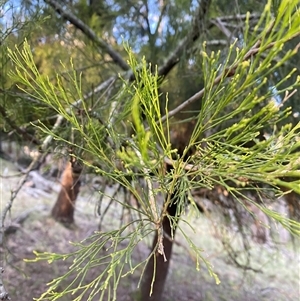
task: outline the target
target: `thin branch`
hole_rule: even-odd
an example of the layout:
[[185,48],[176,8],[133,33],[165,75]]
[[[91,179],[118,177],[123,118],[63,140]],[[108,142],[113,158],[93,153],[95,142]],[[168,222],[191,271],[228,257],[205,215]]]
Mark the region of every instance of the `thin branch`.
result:
[[[257,269],[250,266],[249,257],[249,248],[246,247],[248,246],[244,246],[244,250],[246,250],[247,254],[247,262],[246,264],[242,264],[238,262],[237,258],[238,258],[240,254],[239,254],[235,251],[230,243],[226,242],[222,239],[221,240],[221,241],[224,247],[225,251],[227,251],[227,254],[232,261],[236,266],[237,267],[244,270],[245,271],[249,270],[254,272],[257,273],[262,273],[262,271],[261,269]],[[247,241],[245,237],[244,236],[243,241],[245,240]]]
[[[198,38],[202,32],[200,29],[199,22],[204,20],[210,4],[212,0],[203,0],[200,4],[196,14],[195,15],[192,27],[190,33],[181,41],[173,52],[169,56],[164,63],[158,70],[158,76],[166,76],[169,72],[179,61],[182,54],[185,49],[189,48],[194,41],[198,39]],[[77,17],[73,14],[62,7],[57,1],[53,0],[45,0],[45,2],[55,9],[62,17],[70,22],[84,33],[102,49],[104,49],[119,66],[125,71],[130,71],[127,75],[130,80],[134,80],[133,72],[129,70],[129,66],[127,64],[122,58],[120,54],[115,51],[112,47],[103,40],[96,35],[88,26]]]
[[22,176],[24,174],[21,172],[19,173],[10,175],[6,175],[0,174],[0,178],[7,179],[11,178],[18,177]]
[[101,49],[105,51],[119,67],[125,71],[129,70],[129,67],[127,63],[123,60],[122,56],[107,43],[104,40],[97,36],[97,34],[79,18],[76,16],[70,11],[69,11],[63,7],[60,3],[54,0],[45,0],[46,3],[50,5],[53,9],[65,19],[75,26],[75,27],[79,29],[92,41]]
[[291,98],[296,92],[297,94],[297,89],[294,89],[291,93],[288,91],[285,92],[285,94],[284,99],[283,99],[281,104],[278,106],[280,107],[284,106],[282,105],[285,104],[287,100]]
[[0,300],[11,300],[11,299],[4,286],[2,279],[2,275],[4,271],[2,267],[0,267]]
[[100,196],[100,198],[97,204],[97,212],[100,217],[100,220],[98,226],[98,230],[101,231],[102,223],[106,214],[108,211],[113,202],[114,201],[117,194],[122,187],[121,186],[118,182],[117,187],[113,193],[112,196],[108,196],[110,198],[110,202],[109,203],[105,208],[104,212],[101,215],[101,207],[104,196],[107,196],[107,195],[104,194],[105,188],[107,185],[106,181],[104,181],[100,191],[102,192]]
[[[166,76],[173,67],[179,62],[179,58],[185,49],[189,47],[191,43],[195,41],[201,35],[199,24],[199,20],[204,20],[210,4],[211,0],[202,0],[194,19],[192,28],[189,35],[181,41],[177,47],[162,66],[158,70],[158,76]],[[68,20],[74,25],[80,29],[93,40],[98,43],[98,47],[103,47],[111,56],[114,61],[117,60],[116,62],[123,70],[127,70],[121,76],[130,80],[134,80],[134,75],[133,73],[117,52],[116,52],[107,44],[101,39],[97,37],[91,29],[79,19],[70,12],[68,12],[59,4],[54,0],[44,0],[51,6],[63,17]],[[91,97],[94,94],[98,93],[111,85],[119,76],[112,76],[97,87],[91,92],[84,96],[83,99],[76,100],[69,108],[66,112],[70,112],[72,107],[76,107],[80,105],[84,99]],[[41,148],[43,151],[49,145],[53,138],[51,135],[48,135],[42,143]],[[64,120],[63,116],[59,115],[53,127],[53,131],[57,130],[63,121]],[[123,61],[127,68],[122,67]]]
[[191,45],[191,44],[197,40],[204,30],[204,26],[202,26],[202,31],[199,25],[199,21],[204,22],[205,18],[211,2],[210,0],[202,0],[199,6],[194,18],[193,23],[191,30],[187,36],[179,42],[178,46],[177,47],[169,56],[166,60],[164,64],[159,68],[158,73],[159,76],[166,76],[169,72],[179,61],[181,56],[185,49],[188,49]]
[[[222,22],[227,21],[245,21],[247,19],[247,15],[249,14],[235,14],[237,15],[232,15],[220,17],[219,18]],[[249,15],[249,20],[259,20],[261,16],[261,14],[256,13],[252,13],[250,14]]]
[[[72,103],[68,109],[66,109],[66,113],[70,113],[72,108],[80,106],[83,101],[84,100],[92,96],[93,95],[98,93],[110,86],[116,79],[117,78],[116,76],[112,76],[104,82],[99,85],[92,91],[88,93],[81,99],[79,99]],[[49,134],[44,140],[41,146],[41,150],[46,150],[53,138],[53,136]],[[58,115],[58,116],[54,125],[51,132],[55,132],[60,126],[64,119],[63,115]]]
[[27,132],[26,130],[21,128],[22,127],[17,126],[13,120],[11,120],[7,114],[7,112],[4,107],[0,104],[0,113],[9,126],[17,132],[15,133],[17,133],[25,139],[35,144],[36,145],[40,145],[40,141],[35,137]]
[[[248,51],[242,59],[241,61],[235,63],[231,66],[230,67],[225,69],[220,75],[216,77],[213,83],[213,85],[217,85],[222,80],[225,78],[233,76],[235,74],[236,70],[241,63],[241,62],[245,61],[259,53],[261,49],[260,46],[260,41],[259,41]],[[166,121],[168,118],[172,117],[194,102],[201,99],[203,96],[205,92],[205,88],[204,88],[198,92],[185,101],[177,107],[174,109],[168,112],[168,114],[164,115],[161,119],[162,122]],[[273,47],[274,46],[274,42],[273,42],[266,46],[265,45],[265,49],[268,49]]]
[[1,216],[0,233],[0,245],[3,244],[4,238],[4,222],[7,214],[10,210],[12,206],[14,200],[25,183],[29,174],[30,171],[34,166],[36,162],[34,159],[30,165],[30,170],[28,170],[26,174],[21,178],[16,189],[12,190],[10,199],[4,208]]
[[211,20],[211,24],[212,23],[217,27],[219,28],[221,32],[223,32],[226,37],[231,41],[231,43],[237,38],[233,36],[232,32],[230,32],[220,18],[216,18],[215,20]]
[[206,45],[209,46],[226,46],[230,43],[227,41],[222,39],[218,40],[214,39],[216,40],[211,40],[206,42]]
[[[31,163],[24,172],[24,176],[20,180],[18,185],[11,193],[10,199],[4,209],[1,216],[0,227],[1,231],[0,232],[0,244],[3,240],[4,233],[3,232],[5,219],[7,214],[10,210],[12,206],[13,202],[26,181],[30,172],[35,168],[36,163],[42,161],[41,159],[47,154],[46,150],[50,144],[54,136],[48,135],[40,145],[40,152],[38,155]],[[76,107],[80,105],[84,99],[86,99],[90,97],[94,94],[98,93],[107,88],[112,82],[116,80],[116,76],[112,76],[104,82],[98,86],[92,91],[87,94],[81,99],[79,99],[72,103],[66,111],[70,114],[72,107]],[[59,115],[51,131],[54,132],[59,128],[64,118],[62,115]]]
[[165,2],[162,7],[161,11],[157,24],[154,34],[154,36],[157,36],[158,35],[160,26],[165,12],[167,7],[167,5]]
[[[247,14],[238,14],[236,15],[232,15],[219,17],[210,19],[208,23],[209,23],[208,28],[206,29],[210,29],[219,24],[220,22],[224,25],[222,26],[230,27],[236,29],[237,29],[243,26],[239,25],[240,24],[233,24],[227,23],[231,21],[234,23],[235,21],[236,23],[239,22],[244,23],[247,19]],[[261,15],[256,13],[251,13],[253,14],[249,14],[249,21],[256,22],[261,18]]]
[[149,12],[148,1],[146,1],[148,0],[144,1],[145,9],[146,9],[146,13],[145,15],[142,11],[141,14],[145,21],[147,25],[147,31],[150,37],[151,33],[151,28],[149,20]]

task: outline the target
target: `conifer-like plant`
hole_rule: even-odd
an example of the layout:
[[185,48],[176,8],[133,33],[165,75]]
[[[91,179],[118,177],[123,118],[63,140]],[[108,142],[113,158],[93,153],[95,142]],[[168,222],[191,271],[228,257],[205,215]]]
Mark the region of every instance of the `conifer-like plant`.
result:
[[[280,62],[276,60],[287,42],[299,35],[300,17],[297,0],[282,1],[275,17],[271,13],[269,1],[253,33],[248,32],[247,20],[242,42],[233,43],[225,61],[221,59],[220,53],[208,53],[203,44],[202,57],[205,87],[172,111],[167,105],[162,111],[159,86],[163,80],[157,74],[157,67],[150,64],[145,60],[137,61],[132,51],[126,46],[129,65],[133,73],[134,81],[122,77],[123,85],[108,103],[101,103],[94,111],[90,110],[90,100],[82,95],[81,79],[76,72],[70,74],[67,81],[57,76],[55,84],[37,70],[30,47],[25,41],[23,48],[9,49],[9,55],[16,68],[9,74],[27,94],[55,110],[67,123],[72,132],[72,137],[58,126],[54,130],[42,123],[35,125],[40,132],[71,148],[79,161],[93,169],[95,173],[118,184],[134,196],[137,205],[127,204],[120,195],[112,200],[132,211],[133,220],[107,232],[97,232],[83,242],[73,244],[77,250],[69,254],[36,253],[36,260],[46,260],[50,262],[72,258],[73,263],[65,274],[49,283],[49,288],[38,300],[58,300],[67,294],[75,294],[74,300],[94,300],[96,295],[98,299],[116,300],[116,290],[122,278],[132,273],[140,273],[141,296],[144,301],[152,294],[155,301],[160,299],[168,269],[175,233],[181,232],[195,256],[197,270],[203,262],[216,283],[220,281],[209,262],[182,227],[182,223],[188,223],[187,210],[198,210],[192,192],[197,189],[211,190],[216,186],[224,187],[239,206],[246,207],[246,203],[250,203],[280,224],[294,235],[300,235],[300,226],[298,222],[269,209],[263,202],[254,201],[249,195],[249,191],[260,200],[267,194],[277,198],[285,191],[300,193],[299,125],[284,124],[284,120],[292,112],[289,108],[282,110],[281,105],[300,84],[300,76],[293,85],[286,85],[286,80],[298,70],[293,69],[274,86],[269,87],[268,78],[282,65],[295,55],[299,47],[287,51]],[[184,147],[180,148],[172,138],[175,115],[193,102],[199,103],[199,110],[195,112],[190,133],[186,138]],[[138,244],[143,244],[149,237],[154,240],[150,254],[140,262],[133,261],[133,254]],[[259,139],[263,132],[273,133],[267,139]],[[91,272],[95,276],[91,282],[84,281]],[[98,163],[93,166],[91,158]]]

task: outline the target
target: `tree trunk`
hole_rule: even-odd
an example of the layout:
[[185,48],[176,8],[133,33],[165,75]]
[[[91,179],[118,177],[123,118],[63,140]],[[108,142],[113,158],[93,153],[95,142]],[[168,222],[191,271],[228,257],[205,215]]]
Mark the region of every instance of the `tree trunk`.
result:
[[[165,256],[168,261],[164,261],[164,256],[158,253],[157,248],[158,234],[157,232],[154,238],[152,248],[152,252],[156,250],[154,254],[150,259],[146,267],[141,287],[141,301],[161,301],[166,279],[167,277],[172,251],[174,241],[170,239],[173,231],[174,237],[176,232],[176,224],[170,225],[172,223],[168,217],[179,219],[179,216],[176,216],[177,206],[179,200],[177,199],[178,191],[174,190],[171,196],[171,204],[167,208],[167,216],[164,216],[162,222],[164,237],[163,243]],[[189,138],[191,136],[191,132],[194,127],[189,124],[182,130],[171,132],[171,138],[172,144],[178,149],[178,154],[183,155]],[[194,149],[190,149],[183,159],[187,159],[194,151]],[[172,171],[173,167],[167,164],[166,168],[166,172],[169,173]],[[154,275],[154,280],[152,292],[150,297],[151,285],[153,277]]]
[[[164,247],[164,250],[167,261],[164,261],[164,257],[156,250],[154,255],[150,259],[145,270],[141,287],[141,301],[161,301],[167,275],[172,252],[173,243],[170,239],[172,230],[169,218],[165,215],[162,222],[164,237],[163,243]],[[175,218],[177,205],[176,205],[173,200],[172,204],[167,208],[167,214]],[[156,249],[158,238],[157,231],[153,241],[152,251]],[[151,285],[153,277],[155,263],[156,261],[155,279],[154,281],[152,295],[150,296]],[[177,230],[175,225],[173,225],[173,231]]]
[[[293,191],[285,195],[285,198],[288,206],[289,216],[291,218],[295,220],[296,221],[300,221],[300,195]],[[285,191],[287,190],[286,188]]]
[[71,160],[73,161],[68,162],[62,175],[61,182],[61,189],[59,193],[55,204],[53,208],[51,213],[54,219],[65,224],[70,224],[74,222],[74,215],[75,203],[80,187],[80,182],[79,178],[82,168],[75,160]]

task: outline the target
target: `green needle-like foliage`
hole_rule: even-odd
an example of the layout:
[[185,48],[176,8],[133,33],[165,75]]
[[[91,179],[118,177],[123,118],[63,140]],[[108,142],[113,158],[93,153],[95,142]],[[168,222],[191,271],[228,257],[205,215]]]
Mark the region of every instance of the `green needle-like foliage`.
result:
[[[282,1],[275,19],[272,15],[269,2],[258,24],[254,35],[247,32],[247,25],[242,48],[234,43],[225,62],[221,62],[218,53],[206,53],[203,48],[204,91],[198,99],[199,107],[191,137],[187,141],[184,153],[180,153],[171,145],[170,133],[172,129],[171,118],[167,106],[165,118],[161,114],[159,84],[162,80],[146,61],[137,62],[133,53],[127,48],[129,58],[128,63],[133,71],[135,80],[131,83],[123,79],[123,84],[114,99],[116,103],[114,115],[102,114],[100,123],[95,114],[89,110],[89,100],[83,99],[81,83],[75,72],[69,75],[69,86],[58,77],[55,85],[37,70],[30,47],[26,41],[23,48],[9,49],[9,55],[16,68],[10,73],[11,77],[20,83],[20,89],[53,109],[65,119],[76,135],[71,139],[63,134],[58,127],[54,130],[41,123],[36,128],[57,140],[78,150],[80,160],[102,176],[120,184],[133,194],[140,206],[134,207],[119,198],[113,200],[136,212],[137,219],[113,231],[95,234],[87,240],[75,245],[78,250],[71,254],[36,253],[36,260],[63,260],[72,257],[73,263],[67,273],[49,283],[49,290],[37,300],[58,300],[67,293],[77,294],[75,300],[91,300],[97,295],[99,299],[116,300],[116,290],[122,277],[139,269],[142,277],[144,268],[152,253],[142,262],[133,262],[132,255],[137,245],[160,229],[163,216],[166,215],[166,207],[173,201],[171,196],[176,193],[177,209],[176,215],[171,221],[177,225],[197,258],[197,269],[203,261],[210,274],[219,282],[218,277],[202,255],[201,251],[186,234],[178,223],[185,220],[186,202],[194,203],[191,191],[197,188],[211,189],[220,184],[243,206],[246,199],[295,235],[300,235],[300,224],[271,210],[262,204],[257,204],[244,193],[248,190],[259,195],[270,190],[279,195],[282,187],[300,193],[300,183],[299,140],[300,124],[293,126],[288,124],[280,129],[276,126],[290,114],[290,109],[282,110],[273,97],[280,97],[299,86],[300,78],[292,85],[285,87],[285,82],[295,70],[291,70],[272,90],[268,85],[268,77],[293,56],[298,49],[291,49],[280,62],[272,63],[280,53],[285,43],[299,34],[300,22],[300,13],[297,7],[298,1]],[[273,133],[268,139],[261,141],[256,138],[263,129],[272,129]],[[85,277],[96,268],[99,272],[92,282],[86,284]],[[141,178],[145,179],[146,188],[141,190],[135,189]],[[59,290],[60,283],[73,279],[63,290]],[[165,164],[174,166],[172,172],[165,174]],[[164,204],[158,200],[161,193],[167,198]],[[98,162],[97,167],[90,163],[90,157]],[[195,149],[194,154],[188,157],[190,149]],[[250,147],[246,146],[249,141],[256,142]],[[78,115],[78,106],[83,110]]]

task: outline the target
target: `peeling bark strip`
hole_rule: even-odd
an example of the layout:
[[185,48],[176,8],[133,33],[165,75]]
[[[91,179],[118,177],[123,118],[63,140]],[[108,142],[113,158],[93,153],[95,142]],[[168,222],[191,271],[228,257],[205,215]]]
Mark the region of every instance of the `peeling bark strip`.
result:
[[79,177],[82,170],[82,166],[78,164],[78,163],[74,157],[68,163],[62,175],[61,182],[62,187],[60,191],[56,202],[53,208],[51,213],[54,219],[65,224],[69,224],[74,222],[74,216],[75,202],[79,192],[80,186],[80,182]]
[[5,289],[4,285],[2,281],[2,274],[4,271],[2,267],[0,267],[0,300],[11,300],[11,297],[10,299],[9,295]]
[[[177,207],[177,203],[173,200],[172,204],[167,208],[167,215],[163,216],[162,225],[165,240],[163,244],[165,257],[161,255],[158,249],[157,244],[159,234],[156,232],[153,242],[152,250],[156,250],[154,254],[150,259],[146,267],[141,287],[141,301],[160,301],[164,290],[165,282],[167,277],[172,251],[174,240],[169,239],[172,235],[172,230],[174,235],[176,230],[176,225],[173,224],[171,228],[171,223],[168,214],[171,218],[175,218],[176,214]],[[155,278],[153,285],[153,291],[150,297],[150,293],[153,277],[154,276]],[[155,276],[153,274],[155,270]],[[165,262],[165,258],[167,259]]]
[[[166,211],[163,215],[160,228],[156,231],[151,250],[153,254],[150,258],[145,269],[141,285],[140,296],[140,301],[161,301],[168,273],[176,231],[178,222],[181,214],[178,211],[178,206],[180,202],[179,198],[180,192],[176,187],[172,193],[171,192],[170,199],[167,194],[164,201],[170,204],[166,207]],[[189,127],[185,131],[171,135],[171,141],[174,148],[177,148],[179,156],[182,156],[184,161],[195,152],[192,148],[185,154],[185,148],[190,138],[193,127]],[[174,168],[173,165],[166,164],[166,172],[171,173]],[[152,294],[150,297],[151,287],[152,289]],[[158,230],[162,231],[162,236]],[[172,238],[173,233],[173,240]]]

